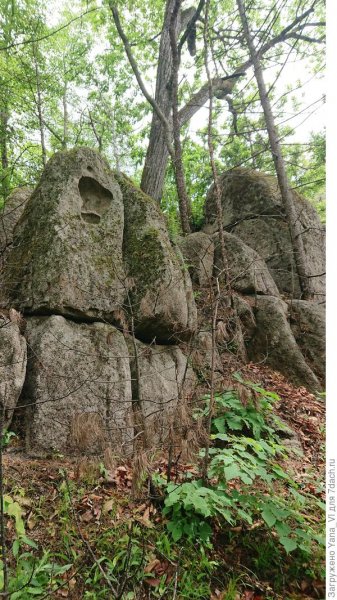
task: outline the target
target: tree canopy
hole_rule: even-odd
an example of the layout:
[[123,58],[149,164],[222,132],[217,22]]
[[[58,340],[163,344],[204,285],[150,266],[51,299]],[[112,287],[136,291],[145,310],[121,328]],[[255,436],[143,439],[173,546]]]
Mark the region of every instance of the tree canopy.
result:
[[[195,3],[151,0],[147,3],[84,1],[45,4],[35,0],[0,0],[0,88],[1,202],[15,186],[34,185],[46,161],[55,151],[81,145],[94,147],[107,156],[114,167],[131,175],[146,192],[160,200],[173,228],[179,228],[176,176],[176,162],[169,150],[158,108],[171,128],[176,103],[176,121],[173,132],[179,127],[176,143],[171,138],[172,150],[178,140],[192,227],[199,226],[206,191],[213,179],[209,158],[208,138],[210,133],[218,172],[241,165],[274,173],[274,168],[261,103],[235,0],[226,0]],[[324,131],[315,124],[313,118],[324,102],[320,80],[323,74],[324,8],[322,0],[315,0],[309,5],[302,0],[262,0],[258,3],[247,3],[246,12],[249,25],[264,71],[270,100],[291,185],[312,199],[323,213],[324,187]],[[170,41],[171,15],[176,4],[175,34],[177,46],[175,93],[172,75],[172,45]],[[125,41],[138,72],[138,79],[128,57]],[[211,132],[209,132],[209,94],[212,98]],[[148,97],[144,96],[138,81],[143,85]],[[116,13],[119,19],[120,31],[116,25]]]

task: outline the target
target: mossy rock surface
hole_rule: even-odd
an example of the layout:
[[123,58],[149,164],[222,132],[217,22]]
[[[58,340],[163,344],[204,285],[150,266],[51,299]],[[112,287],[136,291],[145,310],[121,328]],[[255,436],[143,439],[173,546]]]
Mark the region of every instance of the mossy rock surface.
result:
[[[237,168],[223,174],[220,179],[222,194],[223,224],[226,231],[233,233],[254,250],[263,258],[280,292],[292,297],[301,298],[301,293],[286,216],[276,178],[270,175],[250,169]],[[325,233],[315,209],[307,200],[294,191],[293,196],[295,207],[303,232],[302,236],[306,255],[305,273],[310,277],[315,299],[321,300],[325,293]],[[205,206],[206,225],[204,230],[211,233],[217,230],[216,205],[213,185],[209,191]]]
[[251,339],[247,345],[249,358],[255,362],[262,362],[285,374],[290,381],[296,385],[302,385],[313,391],[321,390],[321,385],[318,379],[307,363],[294,337],[289,321],[288,306],[284,301],[277,297],[261,296],[256,296],[253,309],[256,322],[256,329]]
[[14,234],[13,246],[8,258],[4,273],[4,283],[7,302],[26,313],[39,314],[61,314],[89,320],[100,319],[114,322],[126,295],[122,253],[124,210],[121,191],[107,164],[99,154],[88,148],[81,148],[55,154],[46,167],[39,184],[27,203]]
[[[31,188],[25,187],[15,189],[7,198],[5,203],[0,210],[0,271],[4,268],[5,262],[13,242],[13,236],[15,227],[23,212],[26,204],[32,192]],[[0,285],[0,297],[1,295],[1,283]]]
[[127,177],[120,174],[117,178],[122,191],[125,213],[123,248],[124,263],[130,286],[129,299],[129,313],[132,312],[136,336],[146,341],[151,341],[154,337],[160,343],[172,343],[176,340],[190,335],[196,329],[196,308],[193,295],[192,285],[187,268],[178,249],[173,247],[170,241],[164,217],[158,204],[134,185]]

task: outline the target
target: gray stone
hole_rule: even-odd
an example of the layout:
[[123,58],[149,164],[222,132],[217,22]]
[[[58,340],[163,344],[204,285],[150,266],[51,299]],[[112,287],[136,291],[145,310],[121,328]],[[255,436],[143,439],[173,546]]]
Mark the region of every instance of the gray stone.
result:
[[240,320],[241,324],[242,334],[245,342],[249,341],[255,333],[256,327],[256,322],[253,309],[255,302],[255,298],[248,296],[244,297],[237,294],[233,294],[233,305],[237,315]]
[[312,302],[297,300],[293,300],[288,303],[289,309],[290,323],[293,334],[306,360],[314,372],[324,384],[325,378],[325,307]]
[[96,152],[86,147],[69,151],[57,153],[47,164],[38,186],[27,203],[23,214],[15,230],[13,245],[4,269],[4,283],[8,304],[26,313],[37,314],[60,314],[85,319],[103,319],[112,323],[116,322],[126,295],[122,256],[124,213],[122,193],[105,160]]
[[131,181],[124,176],[117,176],[122,190],[125,212],[124,240],[123,244],[125,268],[130,286],[129,299],[131,304],[125,308],[133,314],[135,335],[146,342],[155,339],[160,343],[168,343],[190,336],[197,327],[197,314],[191,280],[179,249],[174,249],[171,244],[164,218],[157,203],[134,186]]
[[[212,340],[212,333],[208,331],[199,331],[191,341],[190,352],[190,362],[199,379],[203,381],[210,381],[210,374],[212,366],[212,349],[213,345]],[[219,383],[223,378],[223,368],[217,344],[218,340],[216,335],[214,351],[214,378],[215,384]]]
[[[280,292],[288,294],[298,298],[301,294],[292,248],[289,231],[276,178],[254,170],[239,168],[224,173],[221,177],[223,217],[223,223],[226,230],[235,234],[258,253],[265,260],[273,278]],[[295,208],[303,230],[303,241],[307,259],[305,267],[307,275],[311,277],[311,283],[316,298],[320,300],[325,295],[325,249],[325,233],[315,209],[308,201],[293,191]],[[209,233],[217,230],[214,186],[208,193],[205,209],[206,215],[206,225],[205,230]]]
[[6,316],[0,313],[0,400],[4,406],[4,427],[9,428],[13,416],[13,412],[16,407],[25,380],[27,357],[27,347],[25,339],[21,334],[19,325]]
[[188,365],[187,358],[179,348],[175,346],[146,345],[136,340],[139,375],[137,373],[137,363],[135,351],[132,341],[128,342],[131,359],[131,369],[133,385],[133,397],[141,407],[141,413],[138,427],[142,427],[142,420],[146,431],[148,447],[162,447],[167,440],[172,424],[179,425],[179,415],[183,405],[193,393],[196,380],[194,373]]
[[12,245],[14,229],[23,212],[28,199],[33,191],[26,187],[24,188],[18,188],[11,193],[3,207],[0,211],[0,271],[2,270],[5,260]]
[[22,396],[28,449],[66,451],[92,453],[99,452],[107,447],[126,455],[132,449],[133,429],[131,378],[129,365],[128,350],[122,333],[109,324],[99,323],[75,323],[60,316],[49,317],[28,317],[26,334],[29,350],[26,380]]
[[311,390],[320,390],[321,386],[317,378],[306,362],[298,346],[294,337],[289,323],[287,319],[287,304],[279,298],[264,296],[257,296],[254,310],[257,328],[255,334],[247,346],[248,352],[250,359],[256,362],[264,362],[287,376],[294,384],[304,386]]
[[[269,271],[265,262],[257,252],[251,248],[235,235],[224,232],[225,249],[227,262],[229,279],[231,288],[244,294],[259,294],[280,296],[277,287]],[[220,274],[222,279],[224,270],[220,245],[217,234],[215,234],[215,260],[214,258],[215,269],[214,274]]]
[[183,238],[179,238],[178,243],[188,267],[193,282],[204,287],[211,284],[213,273],[214,251],[214,243],[211,237],[201,231],[190,234]]

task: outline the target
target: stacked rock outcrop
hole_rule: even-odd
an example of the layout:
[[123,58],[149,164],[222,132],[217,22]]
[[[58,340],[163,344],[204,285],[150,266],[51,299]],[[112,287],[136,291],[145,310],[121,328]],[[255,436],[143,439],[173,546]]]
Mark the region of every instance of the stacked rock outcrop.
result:
[[[190,338],[196,328],[196,312],[191,281],[180,256],[170,243],[163,215],[155,202],[140,192],[124,177],[116,178],[103,158],[91,149],[81,148],[72,151],[58,153],[49,162],[36,189],[25,203],[24,209],[14,229],[12,221],[7,227],[11,245],[2,273],[0,295],[3,307],[13,307],[23,315],[27,324],[25,334],[28,345],[28,361],[25,376],[11,386],[11,400],[7,403],[11,410],[19,395],[28,446],[45,449],[96,451],[108,446],[123,452],[131,452],[134,438],[139,434],[139,420],[134,421],[135,406],[148,417],[150,404],[157,406],[163,425],[155,431],[150,426],[149,444],[161,443],[167,433],[174,408],[183,396],[184,381],[192,376],[180,350],[174,346],[177,340]],[[4,344],[14,351],[6,357],[9,371],[16,360],[16,348],[19,344],[11,324],[2,335]],[[151,362],[146,354],[148,347],[140,342],[151,342]],[[133,370],[135,361],[141,365],[137,376]],[[158,343],[171,345],[167,350]],[[8,371],[7,380],[14,376]],[[138,338],[131,346],[129,340]]]
[[[171,243],[165,220],[157,203],[137,189],[127,177],[113,173],[104,159],[92,149],[81,148],[56,154],[49,162],[35,191],[19,190],[8,199],[0,220],[1,265],[0,298],[0,399],[4,409],[4,425],[8,427],[17,406],[29,450],[99,453],[108,448],[127,455],[136,450],[139,439],[148,447],[160,447],[167,442],[183,410],[184,401],[193,399],[198,379],[205,383],[213,364],[213,380],[220,390],[224,376],[221,353],[235,350],[241,357],[264,362],[283,372],[294,382],[318,390],[324,377],[324,316],[320,302],[324,292],[322,273],[324,269],[323,233],[313,209],[302,199],[296,196],[298,215],[305,227],[308,274],[313,275],[316,302],[301,301],[289,236],[276,184],[270,177],[240,170],[230,172],[221,178],[225,234],[225,265],[220,251],[212,188],[206,200],[206,228]],[[226,336],[226,323],[218,319],[216,337],[218,347],[213,348],[211,321],[200,314],[198,327],[194,290],[208,290],[210,296],[215,278],[227,300],[227,316],[235,325],[235,337]]]

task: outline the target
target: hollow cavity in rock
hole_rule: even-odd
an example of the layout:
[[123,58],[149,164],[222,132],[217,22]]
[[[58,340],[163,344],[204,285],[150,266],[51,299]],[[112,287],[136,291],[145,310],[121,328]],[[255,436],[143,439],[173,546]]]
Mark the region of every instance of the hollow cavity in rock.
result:
[[100,221],[102,216],[108,209],[111,203],[113,196],[111,192],[94,179],[90,177],[83,176],[79,181],[78,187],[82,200],[81,216],[83,220],[91,224],[98,224]]

